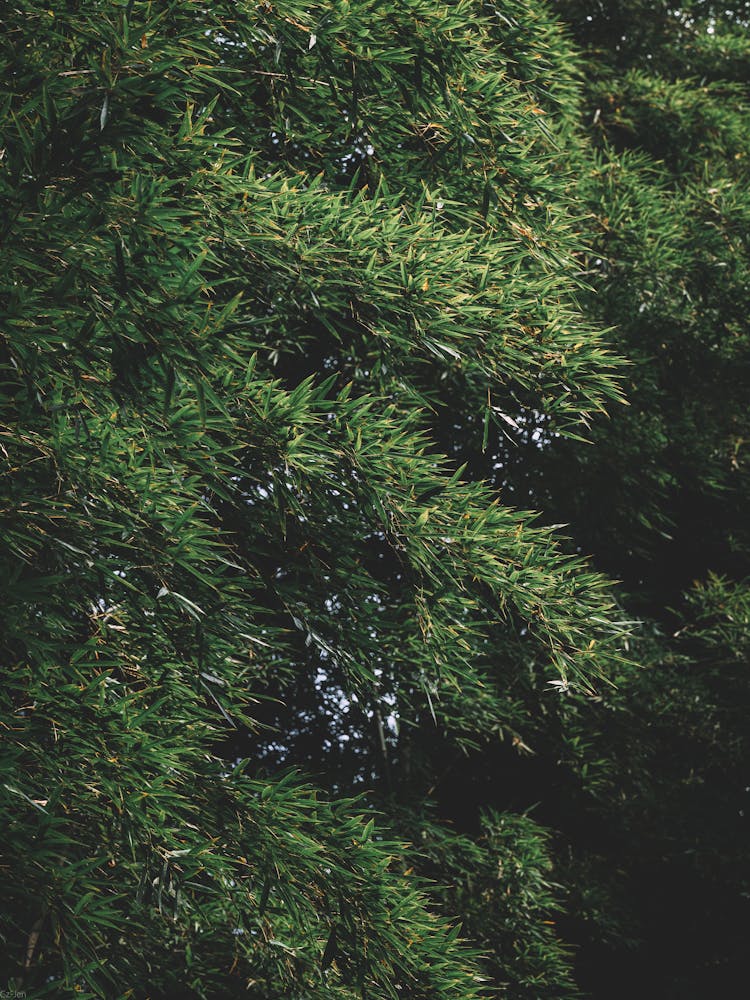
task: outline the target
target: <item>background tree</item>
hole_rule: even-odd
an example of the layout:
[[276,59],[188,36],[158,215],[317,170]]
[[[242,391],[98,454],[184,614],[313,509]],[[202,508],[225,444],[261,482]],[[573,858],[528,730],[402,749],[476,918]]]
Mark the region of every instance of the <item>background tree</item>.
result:
[[557,4],[585,51],[586,91],[582,116],[596,151],[592,169],[580,173],[583,195],[591,208],[591,245],[581,264],[593,290],[583,303],[591,318],[613,328],[614,344],[632,362],[625,379],[629,407],[611,409],[611,420],[592,423],[587,447],[549,434],[543,449],[519,436],[502,461],[507,493],[541,508],[552,521],[569,521],[573,550],[591,552],[597,566],[623,581],[622,598],[630,612],[647,620],[629,648],[640,669],[617,671],[617,689],[600,688],[600,705],[569,702],[563,727],[568,753],[546,752],[575,764],[583,794],[550,799],[546,820],[562,833],[559,858],[574,857],[569,879],[574,888],[564,933],[579,943],[576,979],[596,996],[698,997],[735,991],[744,963],[740,928],[747,925],[748,850],[746,829],[747,715],[747,493],[748,259],[747,134],[749,124],[747,5]]

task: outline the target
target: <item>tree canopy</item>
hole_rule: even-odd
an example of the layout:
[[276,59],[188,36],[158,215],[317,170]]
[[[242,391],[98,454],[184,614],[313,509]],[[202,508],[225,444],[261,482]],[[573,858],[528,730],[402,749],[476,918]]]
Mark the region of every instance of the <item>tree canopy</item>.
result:
[[[53,2],[7,10],[1,48],[3,326],[0,330],[0,464],[2,656],[0,795],[4,805],[2,946],[5,983],[35,996],[222,997],[560,998],[616,994],[605,969],[644,969],[665,911],[693,893],[706,912],[681,917],[655,965],[655,996],[702,996],[736,967],[748,872],[741,817],[748,633],[746,478],[747,98],[743,10],[536,2],[338,0],[334,3]],[[693,941],[712,935],[678,973],[680,934]]]

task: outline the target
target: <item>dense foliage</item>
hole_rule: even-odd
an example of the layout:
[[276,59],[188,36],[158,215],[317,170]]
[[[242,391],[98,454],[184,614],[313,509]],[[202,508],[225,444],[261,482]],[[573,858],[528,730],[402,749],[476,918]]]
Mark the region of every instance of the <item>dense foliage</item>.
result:
[[619,4],[617,25],[640,25],[638,44],[610,46],[613,13],[571,2],[556,12],[537,0],[296,3],[51,3],[6,11],[1,49],[3,323],[0,332],[2,756],[3,985],[38,996],[450,997],[576,998],[583,987],[614,997],[629,964],[644,976],[666,910],[695,893],[704,912],[679,919],[695,963],[685,968],[668,934],[653,995],[700,996],[720,981],[717,963],[737,961],[748,870],[741,819],[748,622],[744,373],[747,369],[747,111],[741,31],[698,3],[692,17]]

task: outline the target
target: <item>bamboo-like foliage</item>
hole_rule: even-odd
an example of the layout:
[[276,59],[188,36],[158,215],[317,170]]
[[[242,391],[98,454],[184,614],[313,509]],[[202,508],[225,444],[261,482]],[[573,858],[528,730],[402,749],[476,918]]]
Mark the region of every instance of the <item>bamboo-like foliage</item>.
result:
[[[461,470],[460,447],[445,458],[436,445],[448,413],[475,450],[508,424],[542,412],[557,433],[569,433],[619,395],[613,357],[577,305],[580,210],[570,193],[577,96],[575,64],[567,42],[539,3],[411,2],[85,4],[53,1],[4,11],[2,130],[2,465],[3,833],[2,949],[9,985],[45,996],[468,997],[484,995],[475,953],[404,861],[406,847],[341,787],[331,798],[295,775],[261,777],[253,760],[227,753],[230,734],[258,732],[265,698],[288,697],[323,670],[333,688],[359,700],[368,721],[392,707],[405,726],[425,717],[465,742],[524,719],[504,688],[524,667],[497,660],[495,640],[525,648],[545,681],[586,683],[619,657],[622,631],[605,580],[556,547],[554,535]],[[547,864],[534,832],[520,824],[517,851],[531,843],[528,893]],[[535,923],[552,903],[542,883],[529,915],[535,948],[558,947]],[[502,848],[486,841],[483,866]]]

